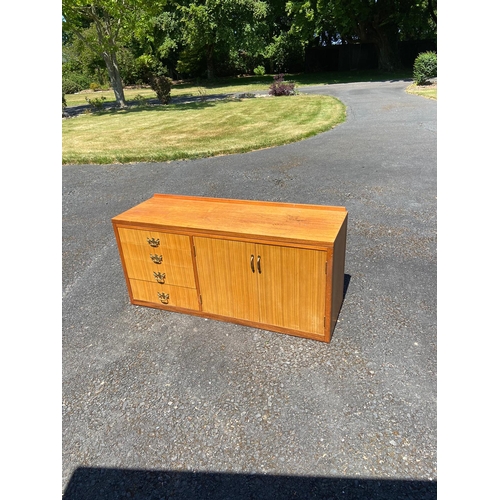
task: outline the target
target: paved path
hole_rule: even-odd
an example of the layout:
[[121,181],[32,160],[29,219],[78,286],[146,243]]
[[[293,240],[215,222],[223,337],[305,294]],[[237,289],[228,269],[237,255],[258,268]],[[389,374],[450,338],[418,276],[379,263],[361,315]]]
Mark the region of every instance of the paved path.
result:
[[[296,144],[244,154],[173,163],[96,166],[63,166],[63,486],[65,499],[151,498],[228,499],[327,498],[436,499],[436,102],[404,93],[407,81],[319,86],[304,91],[336,96],[348,106],[348,120],[337,128]],[[346,265],[347,290],[338,325],[330,344],[205,319],[130,306],[110,221],[111,217],[150,197],[155,192],[347,206],[349,213]]]

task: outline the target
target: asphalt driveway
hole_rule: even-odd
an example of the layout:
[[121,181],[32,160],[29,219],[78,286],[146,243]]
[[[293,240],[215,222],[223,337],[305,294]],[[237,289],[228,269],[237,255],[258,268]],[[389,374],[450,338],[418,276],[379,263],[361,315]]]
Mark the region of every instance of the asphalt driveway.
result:
[[[436,202],[437,184],[436,101],[404,93],[409,81],[324,85],[303,90],[337,97],[347,105],[347,121],[328,132],[297,143],[245,154],[159,164],[63,166],[63,200],[62,463],[64,499],[153,498],[198,499],[314,499],[318,498],[429,499],[437,497],[436,362]],[[345,300],[330,344],[189,316],[130,305],[110,219],[156,193],[165,193],[345,206],[349,212],[345,274]]]

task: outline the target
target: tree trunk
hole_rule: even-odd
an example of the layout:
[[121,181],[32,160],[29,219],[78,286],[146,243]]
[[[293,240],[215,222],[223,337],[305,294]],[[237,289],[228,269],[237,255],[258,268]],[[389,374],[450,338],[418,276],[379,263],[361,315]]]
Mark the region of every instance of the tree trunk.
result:
[[397,66],[393,52],[393,51],[389,44],[382,40],[383,41],[377,41],[378,64],[378,68],[383,71],[393,71]]
[[123,87],[119,69],[118,66],[115,53],[104,52],[103,57],[106,64],[111,85],[113,89],[115,96],[116,101],[119,105],[121,109],[127,106],[126,105]]
[[379,69],[385,71],[392,71],[399,68],[400,64],[398,44],[397,26],[387,25],[383,27],[375,27],[375,34],[374,41],[376,44],[379,60],[378,65]]
[[214,64],[213,56],[214,50],[214,45],[210,44],[212,45],[207,45],[206,49],[207,63],[207,77],[209,80],[213,79],[215,75]]
[[376,47],[378,58],[378,69],[385,71],[392,71],[400,67],[399,53],[398,48],[398,27],[390,23],[382,24],[371,22],[358,23],[357,30],[358,35],[363,43],[374,43]]

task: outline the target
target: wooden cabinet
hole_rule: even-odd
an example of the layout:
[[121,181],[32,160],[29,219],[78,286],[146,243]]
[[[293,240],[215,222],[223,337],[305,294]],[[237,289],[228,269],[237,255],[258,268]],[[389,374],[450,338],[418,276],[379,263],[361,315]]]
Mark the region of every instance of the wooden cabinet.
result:
[[260,328],[329,342],[342,304],[347,222],[347,211],[341,207],[220,199],[156,194],[150,199],[112,219],[130,299],[133,304],[198,315],[214,319],[234,322]]

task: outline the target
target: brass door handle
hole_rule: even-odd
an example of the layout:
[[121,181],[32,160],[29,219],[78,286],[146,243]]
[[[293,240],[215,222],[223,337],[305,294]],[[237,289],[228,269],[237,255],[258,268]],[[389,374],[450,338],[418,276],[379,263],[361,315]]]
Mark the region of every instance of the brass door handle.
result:
[[158,292],[158,297],[160,301],[164,304],[168,304],[169,302],[169,294],[163,293],[165,292]]
[[251,255],[250,264],[252,272],[253,273],[255,273],[254,262],[254,256],[253,254]]
[[257,266],[258,272],[260,275],[262,271],[261,270],[261,266],[260,261],[261,263],[261,259],[260,254],[257,258]]

